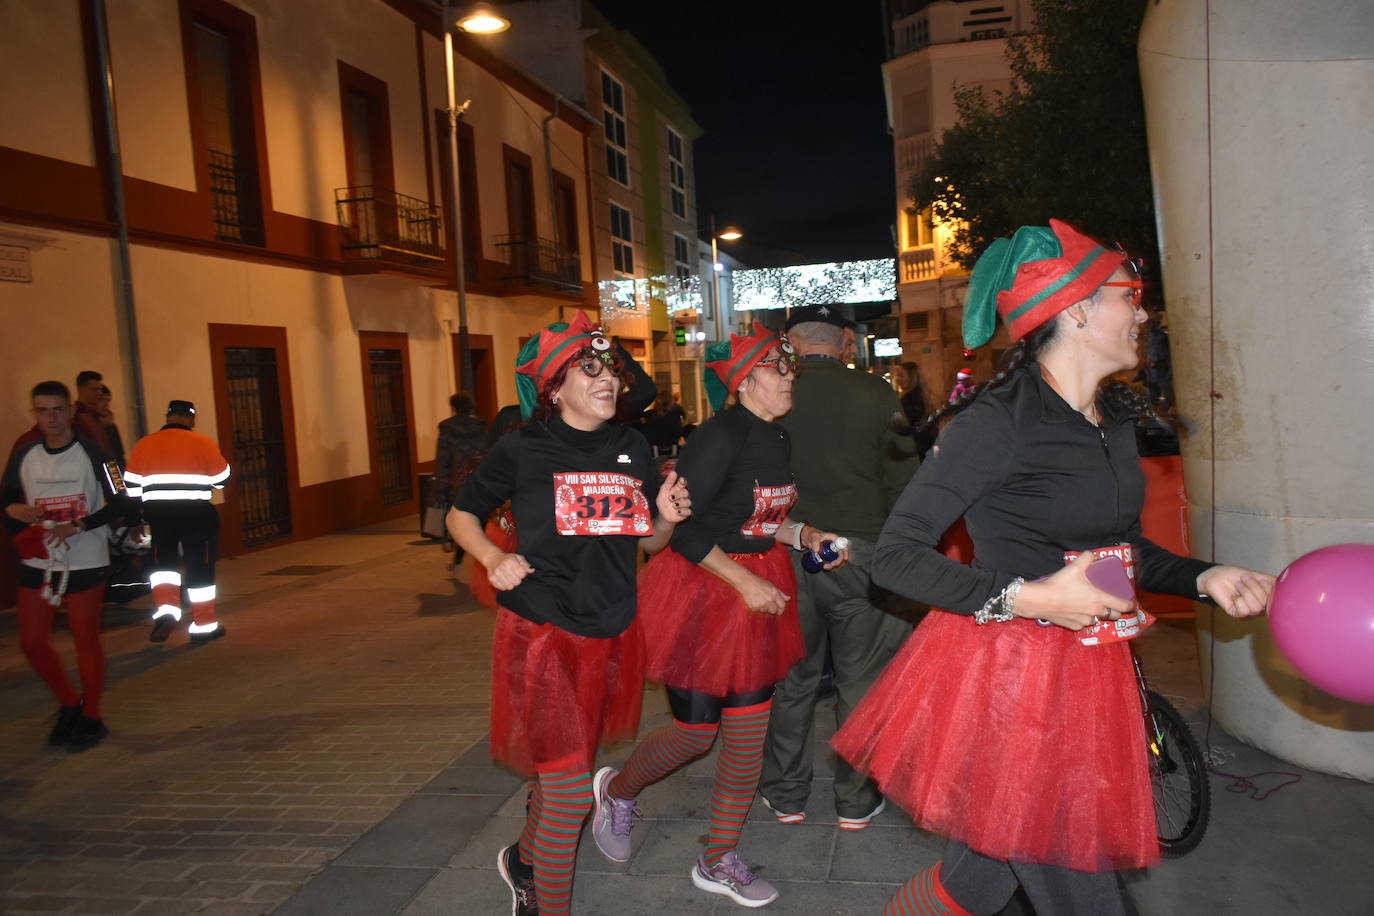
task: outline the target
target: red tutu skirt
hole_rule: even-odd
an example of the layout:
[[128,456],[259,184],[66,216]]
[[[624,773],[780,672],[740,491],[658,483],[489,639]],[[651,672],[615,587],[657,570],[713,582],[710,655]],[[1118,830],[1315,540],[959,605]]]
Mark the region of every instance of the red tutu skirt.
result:
[[786,547],[778,544],[764,554],[730,555],[736,562],[775,585],[790,597],[783,615],[751,612],[733,587],[670,548],[655,555],[640,573],[638,587],[639,616],[643,623],[648,658],[647,675],[651,680],[720,697],[756,690],[779,681],[805,653],[797,610],[795,577]]
[[[513,518],[507,509],[503,508],[491,517],[484,527],[484,535],[505,553],[515,552],[518,546],[518,539]],[[486,568],[474,559],[470,575],[469,588],[474,598],[481,604],[492,609],[497,609],[496,590],[491,584]]]
[[976,625],[972,617],[935,610],[928,614],[832,740],[833,748],[911,815],[918,826],[957,840],[992,858],[1058,866],[1088,872],[1143,867],[1159,860],[1142,709],[1126,644],[1083,646],[1072,631],[1024,620]]
[[536,624],[502,607],[498,612],[493,640],[491,727],[490,740],[493,758],[528,776],[534,774],[541,765],[558,762],[590,769],[597,746],[634,737],[638,727],[643,693],[643,636],[637,620],[621,635],[609,638],[580,637],[552,624]]

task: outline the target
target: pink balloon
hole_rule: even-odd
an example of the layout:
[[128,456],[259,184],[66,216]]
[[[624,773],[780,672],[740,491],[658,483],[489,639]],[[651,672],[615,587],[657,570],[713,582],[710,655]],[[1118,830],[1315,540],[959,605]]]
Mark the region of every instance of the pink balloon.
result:
[[1352,543],[1329,546],[1310,552],[1291,563],[1279,576],[1270,601],[1270,625],[1276,643],[1287,659],[1310,682],[1331,694],[1360,703],[1374,705],[1374,545]]

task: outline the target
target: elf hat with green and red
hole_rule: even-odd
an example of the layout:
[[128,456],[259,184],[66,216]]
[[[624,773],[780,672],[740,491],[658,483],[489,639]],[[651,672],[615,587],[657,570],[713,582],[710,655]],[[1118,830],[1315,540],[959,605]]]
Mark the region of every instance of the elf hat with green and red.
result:
[[706,393],[714,410],[720,410],[728,395],[735,392],[748,374],[772,349],[777,348],[783,357],[795,359],[795,351],[785,337],[780,337],[755,320],[752,333],[746,337],[731,333],[729,340],[712,343],[706,349],[706,370],[704,374]]
[[591,323],[584,312],[578,311],[571,322],[556,322],[544,328],[521,348],[516,360],[517,391],[523,416],[528,419],[537,403],[539,391],[565,365],[588,349],[614,367],[617,360],[611,343],[599,327]]
[[979,257],[969,283],[964,309],[963,338],[967,347],[980,347],[993,336],[997,314],[1001,315],[1013,341],[1018,340],[1068,307],[1092,295],[1126,259],[1125,251],[1105,247],[1066,223],[1052,218],[1049,226],[1023,226],[1009,239],[998,239]]

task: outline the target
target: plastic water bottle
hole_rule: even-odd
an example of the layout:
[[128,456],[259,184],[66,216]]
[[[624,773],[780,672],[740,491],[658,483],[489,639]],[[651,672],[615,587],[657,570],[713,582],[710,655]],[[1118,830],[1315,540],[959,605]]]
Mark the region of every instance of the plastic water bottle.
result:
[[808,551],[804,553],[801,562],[806,572],[813,573],[821,571],[825,564],[833,562],[840,559],[840,552],[850,546],[847,538],[842,537],[832,541],[823,542],[819,551]]

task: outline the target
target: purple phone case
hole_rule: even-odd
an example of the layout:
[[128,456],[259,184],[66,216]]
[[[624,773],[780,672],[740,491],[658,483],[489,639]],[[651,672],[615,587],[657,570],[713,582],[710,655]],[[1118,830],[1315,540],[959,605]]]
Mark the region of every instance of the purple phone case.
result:
[[1106,556],[1098,559],[1091,564],[1086,572],[1086,577],[1093,585],[1122,599],[1131,600],[1135,595],[1134,586],[1121,559],[1115,556]]

